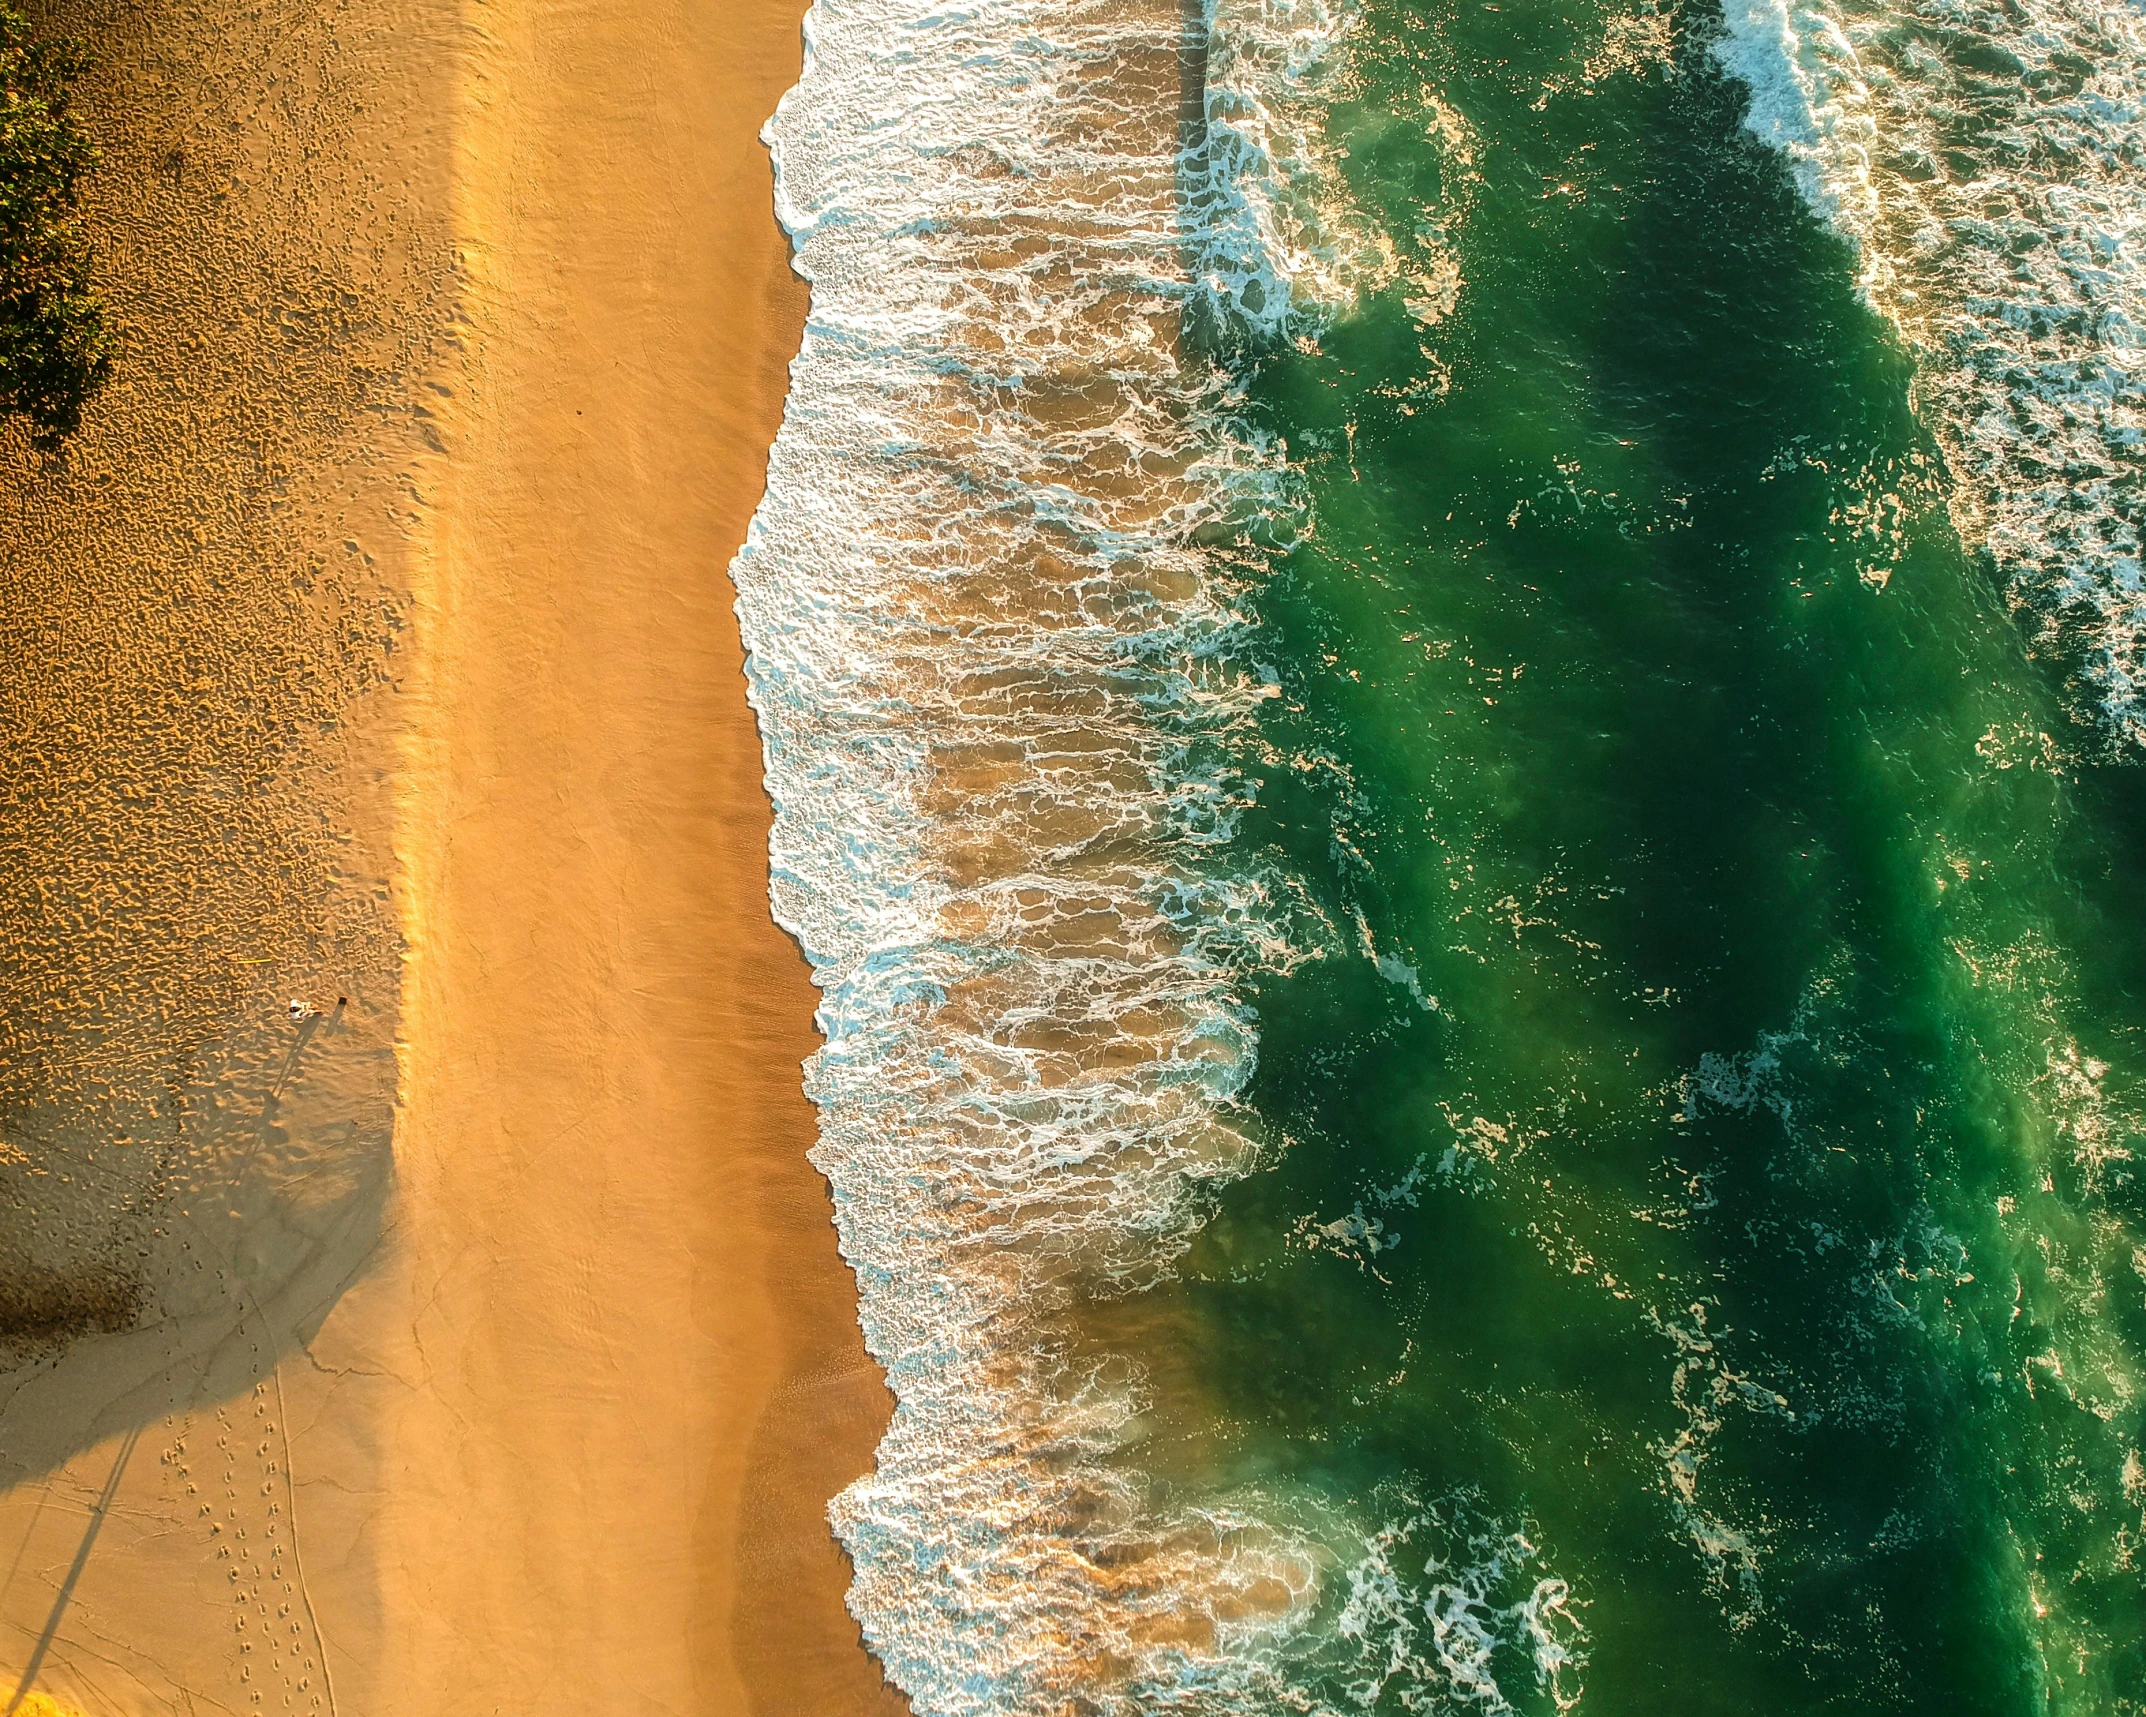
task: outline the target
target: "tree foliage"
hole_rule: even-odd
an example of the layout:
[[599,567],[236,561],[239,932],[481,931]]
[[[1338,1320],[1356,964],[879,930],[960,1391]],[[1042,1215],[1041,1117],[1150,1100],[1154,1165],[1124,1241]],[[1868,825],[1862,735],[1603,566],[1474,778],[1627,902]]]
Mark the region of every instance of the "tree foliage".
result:
[[90,280],[91,248],[75,207],[79,179],[96,163],[96,150],[71,111],[70,87],[86,63],[86,48],[76,39],[41,39],[19,12],[0,0],[0,412],[23,416],[39,446],[52,447],[76,428],[83,405],[109,370],[111,342],[103,307]]

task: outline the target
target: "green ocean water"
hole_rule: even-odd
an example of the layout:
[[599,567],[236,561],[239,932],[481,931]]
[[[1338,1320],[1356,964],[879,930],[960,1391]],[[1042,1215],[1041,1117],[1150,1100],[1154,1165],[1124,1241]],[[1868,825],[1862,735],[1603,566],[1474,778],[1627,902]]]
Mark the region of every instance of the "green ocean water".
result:
[[1275,1685],[1275,1708],[1405,1711],[2124,1713],[2146,1710],[2146,1186],[2143,1182],[2146,773],[2101,755],[1947,514],[1944,463],[1911,406],[1912,358],[1854,291],[1855,261],[1741,124],[1747,95],[1708,55],[1709,8],[1635,20],[1601,8],[1368,1],[1329,134],[1351,202],[1399,249],[1450,255],[1462,285],[1442,320],[1386,290],[1257,373],[1249,411],[1306,473],[1314,526],[1258,591],[1259,647],[1273,676],[1239,850],[1300,878],[1349,948],[1261,985],[1249,1125],[1268,1145],[1261,1171],[1226,1190],[1175,1281],[1090,1311],[1101,1343],[1138,1352],[1157,1380],[1138,1465],[1166,1497],[1309,1522],[1334,1559],[1322,1626]]

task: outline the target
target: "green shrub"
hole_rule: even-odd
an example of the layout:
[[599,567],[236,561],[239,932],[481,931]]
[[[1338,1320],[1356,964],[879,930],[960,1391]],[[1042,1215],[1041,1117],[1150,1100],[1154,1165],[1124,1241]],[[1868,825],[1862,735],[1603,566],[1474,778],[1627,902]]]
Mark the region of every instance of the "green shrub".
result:
[[49,449],[77,427],[82,407],[109,370],[111,342],[102,305],[90,283],[90,246],[75,209],[78,181],[96,161],[96,151],[71,111],[70,87],[86,61],[86,47],[75,39],[38,39],[25,17],[0,0],[0,411],[26,418],[35,442]]

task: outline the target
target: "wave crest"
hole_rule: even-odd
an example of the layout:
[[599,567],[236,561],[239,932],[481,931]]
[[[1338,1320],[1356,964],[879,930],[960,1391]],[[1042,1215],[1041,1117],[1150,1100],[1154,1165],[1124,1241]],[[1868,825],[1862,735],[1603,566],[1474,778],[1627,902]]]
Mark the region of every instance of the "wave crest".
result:
[[2146,513],[2146,301],[2140,245],[2146,238],[2146,22],[2136,8],[2079,0],[1813,0],[1726,0],[1718,58],[1753,89],[1750,130],[1788,154],[1807,196],[1859,249],[1863,289],[1921,353],[1920,402],[1955,476],[1953,513],[1964,540],[1989,551],[2038,645],[2064,663],[2081,691],[2082,714],[2125,748],[2146,744],[2146,584],[2142,584],[2140,524]]

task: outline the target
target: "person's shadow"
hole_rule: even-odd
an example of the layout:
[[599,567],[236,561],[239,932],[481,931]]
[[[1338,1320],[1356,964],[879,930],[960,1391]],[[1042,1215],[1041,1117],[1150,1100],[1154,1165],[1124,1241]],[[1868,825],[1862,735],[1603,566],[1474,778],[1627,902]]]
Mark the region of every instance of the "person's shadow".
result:
[[[119,1486],[140,1437],[141,1427],[135,1426],[126,1431],[101,1492],[91,1508],[89,1519],[69,1568],[58,1589],[49,1614],[1,1717],[13,1717],[33,1688],[79,1582],[101,1528],[118,1493]],[[10,1584],[17,1569],[10,1569]]]
[[[41,1495],[0,1594],[0,1618],[35,1642],[1,1717],[23,1705],[56,1642],[144,1428],[233,1401],[273,1377],[282,1358],[309,1345],[330,1311],[376,1256],[391,1179],[395,1079],[392,1022],[338,999],[334,1009],[294,1019],[283,1007],[240,1026],[215,1062],[188,1070],[169,1141],[120,1143],[11,1125],[0,1161],[0,1490],[39,1485],[99,1443],[119,1442],[49,1607],[23,1614],[29,1595],[13,1591],[30,1541],[68,1492],[55,1484]],[[53,1254],[41,1260],[24,1252],[49,1234]]]

